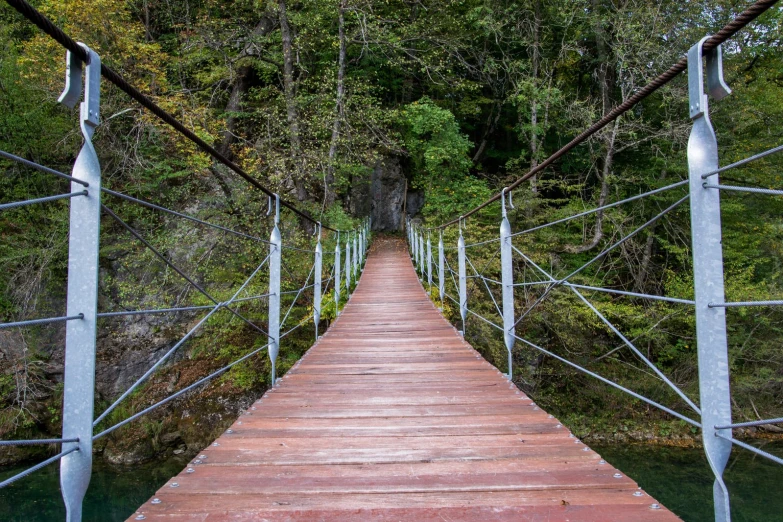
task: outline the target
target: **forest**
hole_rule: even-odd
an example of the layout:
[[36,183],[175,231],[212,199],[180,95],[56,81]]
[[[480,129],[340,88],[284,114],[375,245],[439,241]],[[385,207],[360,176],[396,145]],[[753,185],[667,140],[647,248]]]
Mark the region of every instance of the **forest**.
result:
[[[76,40],[87,43],[112,68],[261,183],[326,225],[347,230],[371,215],[375,223],[394,223],[373,232],[401,235],[406,217],[421,227],[435,227],[459,217],[515,181],[677,61],[702,37],[714,33],[750,4],[746,1],[578,0],[547,2],[540,0],[237,0],[38,0],[31,3]],[[686,147],[690,129],[687,76],[682,74],[514,191],[508,218],[518,232],[687,179]],[[267,198],[109,83],[102,82],[101,122],[94,139],[106,187],[263,238],[271,232]],[[0,150],[69,173],[82,142],[76,112],[56,103],[64,79],[65,51],[2,1],[0,11]],[[724,72],[733,94],[711,106],[722,166],[781,144],[783,136],[783,11],[775,6],[723,45]],[[692,444],[699,438],[696,429],[518,343],[514,353],[515,383],[582,438]],[[63,314],[68,249],[68,203],[63,201],[0,213],[0,323]],[[95,447],[109,461],[130,464],[208,442],[270,384],[266,358],[237,366],[207,387],[116,432]],[[569,292],[556,289],[517,326],[518,334],[680,412],[688,407],[628,350],[611,330]],[[0,437],[6,439],[60,433],[64,329],[57,325],[0,332]],[[727,301],[758,301],[783,299],[783,199],[779,196],[722,193],[723,247]],[[573,283],[693,300],[690,213],[682,204],[582,272]],[[264,256],[267,246],[209,231],[107,196],[107,205],[203,285],[228,296]],[[783,415],[783,315],[777,307],[749,307],[727,311],[734,417],[738,422]],[[698,399],[694,316],[687,305],[586,291],[592,303],[691,398]],[[515,247],[552,274],[568,274],[687,194],[687,186],[513,238]],[[106,310],[209,304],[116,223],[104,216],[101,233],[99,308]],[[111,318],[98,329],[97,412],[109,404],[201,316],[187,312],[177,317]],[[116,423],[262,343],[256,332],[227,315],[212,318],[175,358],[106,419]],[[63,192],[68,183],[0,158],[0,203]],[[721,176],[727,184],[783,189],[782,157],[773,155]],[[504,372],[506,355],[502,334],[474,317],[465,326],[467,340]],[[497,237],[501,216],[497,201],[466,219],[463,235],[471,245]],[[282,213],[284,241],[293,246],[312,246],[314,229],[290,212]],[[282,373],[312,344],[313,325],[303,325],[281,348]],[[500,273],[496,242],[471,249],[471,262],[489,278]],[[406,187],[398,209],[385,208],[374,191],[380,179]],[[494,318],[493,301],[476,279],[468,287],[472,309]],[[311,259],[292,254],[286,261],[293,289],[306,278]],[[516,292],[520,315],[542,295],[532,285]],[[456,267],[457,225],[443,229],[449,264]],[[37,450],[1,448],[0,465],[29,457]],[[456,307],[434,289],[432,295],[455,325],[461,323]],[[746,430],[747,436],[776,438],[783,430],[772,426]],[[294,321],[304,321],[313,305],[303,302],[293,306]],[[327,292],[323,326],[337,315],[332,294]],[[520,279],[537,277],[519,257],[514,268]],[[264,306],[246,305],[247,316],[264,323]],[[264,292],[266,281],[261,277],[249,291]],[[336,237],[330,234],[323,249],[333,251]]]

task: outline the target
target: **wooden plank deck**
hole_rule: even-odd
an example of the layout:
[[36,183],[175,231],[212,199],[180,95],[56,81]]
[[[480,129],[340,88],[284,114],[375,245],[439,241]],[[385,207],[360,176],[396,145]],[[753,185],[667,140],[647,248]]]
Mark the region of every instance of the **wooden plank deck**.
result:
[[477,353],[441,315],[428,298],[414,272],[403,240],[381,239],[374,244],[358,287],[337,321],[290,372],[235,422],[231,429],[200,454],[187,470],[170,480],[129,519],[214,521],[233,520],[317,521],[338,520],[344,522],[375,520],[414,521],[511,521],[666,521],[679,519],[665,508],[651,509],[656,501],[640,490],[635,482],[609,465],[515,387]]

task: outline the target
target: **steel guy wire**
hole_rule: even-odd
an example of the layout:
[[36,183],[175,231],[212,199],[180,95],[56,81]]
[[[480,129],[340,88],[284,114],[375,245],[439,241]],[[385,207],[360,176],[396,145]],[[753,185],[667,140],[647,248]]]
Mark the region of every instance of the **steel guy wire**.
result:
[[117,399],[94,420],[93,425],[95,427],[105,418],[126,398],[142,383],[148,378],[174,353],[214,314],[222,307],[218,304],[207,314],[161,357]]
[[106,318],[122,316],[144,315],[153,314],[159,314],[176,312],[191,311],[214,308],[214,305],[205,305],[201,306],[193,306],[172,308],[136,310],[97,313],[97,318]]
[[753,446],[733,438],[727,437],[721,434],[716,432],[714,435],[723,439],[728,440],[734,444],[760,456],[764,457],[777,463],[783,465],[783,458],[778,457]]
[[474,243],[466,245],[465,244],[465,249],[486,244],[492,243],[497,241],[501,241],[499,237],[495,238],[493,238],[485,241]]
[[41,203],[45,203],[64,199],[68,199],[80,196],[87,196],[88,192],[86,190],[80,192],[57,195],[33,199],[8,203],[4,204],[0,204],[0,211],[12,209],[26,206]]
[[280,323],[281,327],[284,325],[298,298],[301,293],[304,289],[308,288],[308,283],[310,279],[314,272],[315,265],[312,265],[306,280],[305,281],[305,286],[299,289],[290,306],[283,318],[283,319]]
[[526,312],[515,324],[514,327],[525,317],[528,315],[533,308],[542,302],[555,286],[563,285],[570,289],[574,294],[597,315],[602,322],[620,338],[623,343],[631,349],[642,362],[655,372],[657,376],[679,396],[697,413],[701,413],[700,409],[696,405],[680,388],[670,381],[666,375],[661,371],[639,351],[637,347],[624,335],[588,300],[572,285],[564,280],[559,281],[555,281],[552,275],[536,264],[530,261],[545,277],[548,277],[553,282],[544,293]]
[[60,177],[71,181],[80,184],[85,187],[89,187],[89,183],[45,166],[36,163],[7,152],[0,150],[0,157],[2,157],[18,163],[23,164],[34,169]]
[[[691,300],[661,296],[619,290],[610,288],[596,287],[565,282],[564,285],[566,286],[588,290],[636,297],[648,299],[684,304],[695,305],[695,301]],[[779,303],[783,304],[783,300]]]
[[745,427],[750,427],[761,426],[769,424],[783,423],[783,417],[779,418],[769,419],[763,420],[753,421],[729,424],[724,426],[715,426],[715,430],[736,428]]
[[30,468],[1,482],[0,483],[0,489],[5,487],[15,482],[20,479],[25,477],[46,466],[57,461],[58,460],[71,453],[80,449],[77,445],[67,450],[63,451],[56,455]]
[[270,241],[252,235],[241,232],[197,218],[193,216],[169,209],[165,207],[149,202],[118,192],[102,187],[101,191],[116,197],[147,207],[156,210],[160,211],[194,222],[226,232],[241,237],[257,241],[269,245]]
[[230,300],[224,303],[218,303],[192,328],[171,348],[160,358],[116,400],[93,422],[93,426],[96,426],[143,382],[148,378],[200,328],[211,316],[222,308],[230,309],[228,307],[238,296],[257,273],[267,262],[271,254],[269,254],[243,284]]
[[[216,299],[197,283],[164,256],[147,241],[134,229],[124,221],[110,209],[103,204],[100,206],[114,219],[155,254],[160,259],[168,266],[182,277],[201,293],[217,305],[221,303]],[[250,326],[264,335],[268,335],[268,333],[236,311],[230,307],[226,307],[227,310]]]
[[564,282],[580,272],[605,255],[653,224],[670,212],[675,209],[681,204],[688,200],[690,196],[686,195],[662,211],[642,225],[601,252],[582,266],[565,277],[558,281],[558,283]]
[[702,179],[706,179],[709,177],[726,171],[746,164],[775,153],[783,151],[783,144],[766,151],[756,154],[744,159],[720,168],[702,175]]
[[599,207],[580,213],[534,227],[518,232],[511,234],[511,237],[525,234],[555,225],[573,220],[588,215],[634,201],[679,187],[684,186],[688,184],[688,180],[684,180],[658,189],[641,194],[619,201]]
[[738,302],[716,303],[709,303],[708,306],[710,308],[714,308],[723,307],[727,308],[732,307],[741,307],[764,306],[783,306],[783,301],[779,300],[770,300],[766,301],[760,301]]
[[571,286],[567,286],[601,319],[601,321],[609,328],[639,357],[642,362],[655,372],[658,377],[688,404],[696,413],[701,414],[701,410],[693,401],[660,370],[659,370],[655,364],[642,354],[642,352],[624,335],[591,303],[576,289]]
[[662,410],[696,427],[701,428],[700,423],[671,409],[643,396],[604,377],[564,358],[517,335],[513,334],[516,339],[541,352],[563,363],[576,369],[632,396],[644,402]]
[[67,439],[39,439],[17,440],[6,440],[0,441],[0,447],[9,446],[24,446],[39,445],[58,444],[74,442],[79,442],[79,438],[69,438]]
[[159,407],[183,395],[204,383],[209,381],[215,377],[224,373],[232,367],[268,348],[269,344],[264,346],[253,351],[194,383],[162,400],[103,431],[93,436],[94,441],[108,434]]
[[703,183],[704,188],[708,188],[735,192],[754,193],[768,195],[783,196],[783,190],[767,189],[747,187],[724,185],[718,184],[718,185]]
[[84,319],[84,314],[80,314],[73,316],[68,316],[48,318],[36,319],[5,323],[0,324],[0,329],[5,329],[9,328],[30,326],[53,323],[58,322],[62,322],[79,319]]
[[502,311],[497,303],[493,294],[487,283],[483,279],[483,278],[478,272],[466,254],[465,258],[467,262],[471,267],[478,277],[481,278],[488,293],[491,298],[494,305],[499,315],[502,317],[503,315]]

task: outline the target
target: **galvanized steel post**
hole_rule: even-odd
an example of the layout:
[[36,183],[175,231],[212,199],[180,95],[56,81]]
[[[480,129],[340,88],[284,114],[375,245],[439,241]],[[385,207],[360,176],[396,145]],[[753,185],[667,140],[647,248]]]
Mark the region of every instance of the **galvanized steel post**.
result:
[[419,245],[419,268],[421,276],[421,280],[424,281],[425,269],[425,258],[424,260],[425,255],[424,242],[423,232],[421,232],[418,239]]
[[281,276],[282,240],[279,226],[280,206],[279,195],[275,194],[275,214],[274,227],[270,237],[269,281],[268,335],[269,345],[268,352],[271,363],[271,380],[272,386],[276,385],[276,362],[279,352],[280,330]]
[[[60,470],[61,490],[66,509],[66,521],[76,522],[82,519],[82,503],[91,478],[97,312],[97,304],[99,269],[98,262],[100,231],[100,211],[101,170],[97,155],[91,141],[95,129],[100,121],[100,92],[101,62],[99,56],[85,45],[80,43],[87,53],[89,61],[84,68],[85,74],[84,100],[81,104],[79,120],[84,142],[73,168],[72,176],[87,183],[87,187],[71,182],[71,193],[87,191],[87,197],[72,198],[70,204],[68,269],[67,288],[67,316],[82,316],[80,320],[67,321],[66,328],[63,401],[63,439],[79,440],[62,444],[63,451],[79,448],[62,458]],[[66,87],[59,101],[72,108],[82,95],[82,61],[68,51],[67,58]]]
[[364,226],[360,229],[359,240],[359,258],[360,270],[364,261],[365,246],[364,245],[365,240],[364,235]]
[[340,233],[338,230],[334,254],[335,259],[334,264],[335,279],[334,284],[335,310],[335,314],[339,314],[339,305],[341,290],[341,258],[340,237]]
[[462,231],[462,219],[460,216],[459,225],[458,254],[459,293],[460,315],[461,315],[463,326],[462,334],[465,334],[467,310],[466,271],[466,260],[465,243]]
[[412,228],[410,224],[410,220],[406,218],[406,229],[408,241],[409,251],[409,252],[412,258],[413,256],[413,243]]
[[345,252],[346,256],[345,263],[345,272],[346,294],[348,296],[350,296],[351,284],[351,241],[350,234],[346,241],[346,250]]
[[322,258],[321,231],[321,224],[319,221],[318,226],[318,239],[315,250],[314,273],[314,291],[313,298],[314,308],[313,315],[315,331],[315,340],[318,341],[318,335],[321,312]]
[[[716,522],[728,522],[730,518],[729,495],[722,476],[732,448],[732,429],[715,430],[715,426],[731,425],[731,409],[725,307],[709,307],[710,303],[725,303],[720,204],[719,191],[706,188],[702,175],[719,169],[717,141],[708,113],[708,97],[704,92],[703,55],[702,48],[707,36],[690,49],[688,55],[688,75],[690,116],[693,122],[687,150],[689,172],[693,262],[694,270],[696,329],[702,430],[705,453],[715,477],[713,494]],[[731,93],[722,78],[721,51],[718,47],[707,55],[707,87],[714,99],[718,100]]]
[[358,231],[354,232],[353,249],[353,271],[354,280],[358,280],[359,265],[358,248]]
[[[505,198],[506,189],[504,188],[501,195],[502,221],[500,227],[501,272],[504,339],[508,354],[508,379],[513,381],[513,359],[512,355],[515,342],[514,313],[513,268],[512,250],[511,227],[507,217]],[[512,203],[509,198],[509,206]]]
[[428,231],[427,242],[426,255],[427,261],[426,259],[427,274],[428,286],[431,294],[432,288],[432,258],[431,237]]
[[442,229],[439,233],[438,253],[439,257],[438,264],[438,274],[439,296],[441,303],[441,311],[443,310],[445,299],[445,263],[444,250]]

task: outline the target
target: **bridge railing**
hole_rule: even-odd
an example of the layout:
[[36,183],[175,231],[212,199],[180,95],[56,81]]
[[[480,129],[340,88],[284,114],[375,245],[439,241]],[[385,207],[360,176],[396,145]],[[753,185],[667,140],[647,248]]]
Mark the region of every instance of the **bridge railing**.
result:
[[[733,437],[732,429],[783,423],[783,417],[746,422],[732,422],[726,308],[782,306],[783,300],[727,302],[724,293],[724,279],[720,192],[783,196],[783,190],[725,185],[718,180],[720,174],[782,151],[783,144],[720,168],[717,141],[709,115],[708,93],[717,102],[731,93],[723,78],[721,43],[775,2],[758,2],[716,35],[701,39],[674,68],[688,72],[689,114],[692,125],[687,151],[688,178],[637,195],[533,227],[513,232],[506,208],[513,208],[511,191],[542,168],[535,169],[485,203],[443,226],[428,228],[407,220],[409,250],[423,282],[442,307],[453,305],[458,311],[464,335],[468,318],[473,317],[501,333],[508,354],[507,379],[513,379],[513,353],[517,342],[660,410],[700,430],[708,463],[715,477],[713,492],[716,521],[730,521],[729,493],[723,477],[733,444],[782,465],[782,458]],[[532,323],[532,313],[556,291],[564,291],[587,308],[605,329],[621,340],[618,349],[627,348],[644,365],[643,370],[667,387],[688,411],[684,413],[614,381],[517,333],[518,328]],[[688,202],[690,207],[690,228],[694,299],[644,293],[616,288],[576,283],[575,278]],[[698,366],[699,399],[692,398],[586,295],[590,291],[690,307],[695,324]],[[611,240],[585,263],[562,274],[535,261],[519,242],[529,234],[616,207],[629,205],[653,197],[663,202],[662,209],[629,232]],[[500,228],[496,237],[465,241],[463,224],[466,218],[495,201],[500,201]],[[611,119],[603,119],[544,162],[546,166],[644,98],[637,96],[622,104]],[[453,224],[458,226],[456,244],[444,244],[444,230]],[[655,89],[675,76],[668,72],[652,82]],[[469,302],[482,304],[483,313],[469,306]],[[483,260],[483,265],[476,267],[474,252]],[[525,292],[521,304],[514,301],[520,291]],[[650,93],[649,85],[640,91]]]
[[[365,218],[356,229],[345,231],[326,227],[264,187],[129,84],[116,73],[102,64],[99,56],[84,44],[76,43],[24,1],[7,2],[66,47],[66,87],[58,101],[72,108],[82,99],[78,119],[84,141],[70,175],[2,150],[0,158],[22,167],[71,181],[68,193],[0,204],[0,212],[67,199],[70,205],[66,306],[65,314],[56,317],[24,318],[0,324],[0,330],[66,323],[61,439],[0,440],[0,446],[60,445],[59,453],[0,483],[0,489],[48,465],[60,461],[61,488],[68,520],[81,521],[82,502],[90,481],[93,442],[226,373],[234,367],[266,351],[271,363],[271,386],[278,382],[276,366],[282,340],[312,320],[317,341],[324,294],[332,288],[337,313],[343,296],[349,295],[360,273],[370,239],[370,221]],[[224,163],[268,196],[267,216],[274,220],[268,240],[250,231],[237,230],[102,186],[101,168],[92,135],[99,125],[101,76],[114,83],[218,161]],[[219,292],[210,290],[155,246],[106,203],[105,199],[122,201],[259,245],[269,251],[228,298],[217,297]],[[211,304],[99,312],[101,214],[105,215]],[[110,405],[94,417],[97,334],[102,319],[146,315],[172,315],[176,320],[191,320],[182,313],[202,313],[201,318]],[[116,409],[175,356],[214,316],[228,314],[265,338],[266,343],[134,414],[102,429]],[[288,208],[297,220],[311,221],[315,234],[310,247],[284,241],[280,215]],[[266,324],[241,309],[247,305],[266,301]],[[286,260],[310,267],[304,282],[299,282]],[[308,300],[313,312],[295,320],[294,307],[307,304]],[[266,292],[250,292],[263,284],[267,280]],[[324,265],[331,267],[326,275]]]

